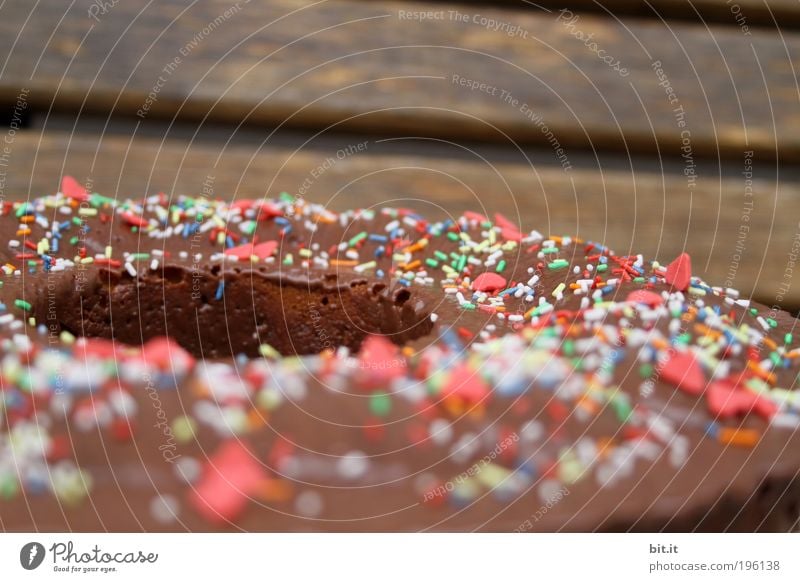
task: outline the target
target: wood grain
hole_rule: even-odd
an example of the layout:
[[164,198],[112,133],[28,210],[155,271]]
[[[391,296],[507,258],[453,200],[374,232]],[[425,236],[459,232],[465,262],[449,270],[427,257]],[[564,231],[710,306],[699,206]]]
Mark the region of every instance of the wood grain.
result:
[[[680,159],[683,145],[691,157],[725,155],[738,160],[743,150],[755,150],[760,157],[800,160],[800,113],[795,63],[800,52],[800,34],[753,31],[749,36],[732,26],[705,26],[582,16],[568,25],[557,15],[528,10],[499,10],[482,6],[329,0],[309,4],[299,0],[207,1],[119,2],[92,20],[90,0],[70,4],[8,0],[0,8],[0,54],[7,56],[0,73],[0,99],[12,106],[22,86],[29,89],[28,103],[38,111],[77,111],[155,119],[212,120],[266,126],[313,127],[396,135],[419,135],[538,145],[568,156],[578,149],[612,148],[624,152],[649,152],[666,159]],[[408,15],[436,9],[442,17],[419,23]],[[458,78],[486,84],[484,91],[459,85]],[[600,59],[601,54],[628,72],[626,77]],[[663,75],[652,66],[661,61]]]
[[699,178],[696,190],[688,188],[686,178],[680,171],[590,167],[577,164],[570,172],[544,160],[491,162],[477,153],[462,149],[462,158],[427,155],[417,143],[403,152],[382,153],[381,144],[367,137],[354,137],[352,142],[293,147],[265,145],[260,140],[226,146],[201,140],[157,139],[134,133],[102,136],[32,131],[16,134],[4,171],[0,196],[15,200],[56,190],[62,173],[69,173],[105,195],[123,197],[163,191],[169,194],[196,194],[210,184],[213,195],[225,197],[255,197],[288,191],[337,209],[388,205],[410,207],[437,218],[467,210],[499,211],[520,222],[525,229],[536,228],[546,233],[578,235],[612,247],[621,253],[637,252],[667,262],[686,249],[693,258],[694,272],[710,282],[735,286],[767,303],[796,309],[800,304],[800,283],[791,279],[797,268],[788,261],[800,245],[800,186],[797,181],[772,180],[769,165],[755,165],[749,185],[738,170]]
[[618,16],[630,16],[706,22],[739,27],[762,26],[775,28],[794,29],[800,27],[800,3],[794,0],[711,0],[572,0],[568,3],[556,0],[495,0],[491,3],[486,0],[457,0],[461,3],[472,5],[503,5],[515,8],[538,10],[559,10],[567,4],[571,9],[584,13],[611,14]]

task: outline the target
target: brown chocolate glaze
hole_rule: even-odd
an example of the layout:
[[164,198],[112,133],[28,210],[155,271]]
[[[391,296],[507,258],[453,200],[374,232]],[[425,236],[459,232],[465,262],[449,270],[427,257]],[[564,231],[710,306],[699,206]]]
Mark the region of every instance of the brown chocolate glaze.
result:
[[[68,435],[68,458],[92,478],[90,494],[78,502],[28,491],[0,501],[0,528],[11,531],[473,531],[787,531],[798,526],[800,457],[799,431],[773,428],[755,413],[722,422],[722,426],[759,432],[755,447],[729,446],[708,437],[708,425],[716,420],[702,400],[655,376],[651,393],[643,394],[636,350],[621,341],[613,378],[636,416],[641,406],[674,425],[687,453],[676,467],[672,443],[649,447],[629,436],[613,406],[604,404],[587,416],[579,406],[561,418],[554,394],[584,382],[573,370],[555,386],[504,394],[498,383],[481,402],[457,406],[426,388],[427,371],[419,363],[405,385],[388,382],[380,390],[393,394],[391,410],[376,418],[371,371],[354,359],[351,368],[331,369],[339,360],[327,355],[275,362],[282,376],[273,378],[282,405],[265,409],[245,386],[258,384],[247,364],[229,356],[257,356],[263,343],[283,354],[311,354],[343,346],[356,353],[368,335],[383,335],[407,349],[395,362],[414,362],[456,334],[466,352],[471,344],[523,333],[525,327],[480,310],[466,311],[442,291],[438,274],[429,286],[398,286],[392,252],[375,256],[382,242],[366,239],[359,245],[360,262],[375,258],[376,266],[367,273],[355,271],[346,249],[336,247],[361,232],[381,233],[395,216],[323,221],[308,229],[307,215],[287,215],[292,231],[272,220],[258,221],[255,240],[280,240],[276,261],[232,263],[211,259],[220,246],[192,237],[155,238],[136,233],[116,217],[94,221],[82,243],[91,257],[111,245],[116,252],[163,253],[154,269],[145,261],[135,263],[136,277],[120,266],[87,264],[58,272],[27,271],[5,278],[0,297],[9,306],[18,298],[31,303],[30,317],[76,336],[106,338],[134,346],[165,335],[202,360],[191,373],[154,392],[145,382],[126,380],[138,412],[130,421],[133,438],[109,432],[108,426],[78,427],[73,414],[53,414],[53,400],[32,403],[52,434]],[[180,419],[213,417],[214,409],[248,415],[248,431],[234,434],[277,486],[247,492],[247,507],[233,518],[211,519],[189,501],[200,481],[183,477],[207,463],[232,436],[209,421],[198,422],[189,438],[168,439],[161,427]],[[526,458],[537,467],[518,489],[486,488],[473,492],[461,503],[453,495],[429,497],[431,484],[452,482],[491,451],[510,431],[518,435],[513,460],[500,453],[497,463],[511,470]],[[596,452],[598,467],[614,454],[628,456],[608,485],[587,477],[565,485],[560,476],[564,451],[614,441],[613,453]],[[568,287],[584,276],[570,268],[585,262],[583,253],[569,256],[570,269],[540,270],[537,297],[550,297],[562,282]],[[504,275],[509,282],[527,280],[537,255],[509,249]],[[736,322],[751,321],[750,307],[766,315],[764,306],[735,306],[710,293],[704,303],[725,310]],[[434,236],[413,258],[424,261],[455,250],[452,240]],[[326,268],[299,265],[298,251],[313,248],[334,250]],[[782,311],[765,335],[777,343],[794,330],[795,319]],[[652,321],[626,316],[633,328],[668,333],[669,318]],[[0,239],[15,239],[19,220],[9,210],[0,219]],[[775,369],[776,385],[794,390],[797,368]],[[604,301],[620,301],[643,284],[623,281]],[[567,293],[556,307],[565,313],[581,311],[581,297]],[[340,465],[354,450],[370,459],[367,470]],[[746,370],[745,353],[726,356],[731,375]],[[152,505],[162,497],[179,503],[169,520]],[[526,313],[532,306],[523,299],[507,299],[507,313]],[[52,342],[29,326],[25,330],[33,343],[44,348]],[[440,443],[432,425],[445,419],[450,439]],[[534,439],[520,427],[539,422],[546,435]],[[205,376],[216,363],[231,368],[233,375]],[[3,261],[19,263],[17,249],[2,247]],[[597,328],[576,329],[573,340],[595,337]],[[648,285],[651,292],[675,291],[661,279]],[[619,330],[621,315],[609,314],[602,324]],[[464,223],[465,230],[478,239],[483,226]],[[405,244],[412,244],[422,232],[409,226]],[[116,389],[112,381],[103,388],[104,397]],[[275,454],[281,447],[294,451],[289,456]],[[702,334],[689,327],[693,343]],[[552,352],[566,358],[560,346]],[[453,447],[461,439],[470,446]]]

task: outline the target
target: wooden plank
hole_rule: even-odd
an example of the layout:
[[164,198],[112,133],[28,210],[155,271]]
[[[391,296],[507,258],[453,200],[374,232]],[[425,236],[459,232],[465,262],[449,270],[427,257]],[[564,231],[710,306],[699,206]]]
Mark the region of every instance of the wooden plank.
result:
[[[758,26],[787,29],[795,29],[800,27],[800,2],[793,0],[650,0],[645,2],[640,0],[571,0],[568,4],[573,11],[584,13],[610,14],[622,17],[632,16],[650,18],[663,18],[673,20],[695,21],[742,27]],[[470,5],[500,5],[509,7],[548,11],[557,11],[563,9],[566,3],[555,0],[496,0],[492,3],[482,0],[458,0],[459,3]]]
[[760,157],[800,160],[800,111],[794,62],[800,53],[800,34],[753,31],[748,36],[736,27],[709,27],[583,16],[576,22],[555,14],[436,4],[436,14],[425,22],[413,19],[432,7],[416,3],[334,0],[313,4],[292,0],[239,2],[174,0],[143,8],[137,3],[119,2],[95,20],[86,16],[93,2],[79,0],[64,10],[20,0],[6,0],[0,10],[0,53],[8,57],[0,71],[0,98],[11,104],[24,86],[30,106],[39,110],[86,111],[145,118],[210,120],[271,126],[312,127],[542,145],[567,158],[578,148],[613,148],[625,152],[654,152],[667,159],[679,159],[685,146],[688,166],[697,155],[740,157],[743,150],[755,150]]
[[796,173],[773,180],[774,165],[747,161],[716,176],[698,178],[697,191],[689,188],[679,166],[666,170],[625,167],[624,159],[615,169],[593,168],[590,159],[567,172],[542,156],[500,161],[466,153],[459,159],[426,153],[418,143],[386,153],[385,144],[363,137],[331,144],[312,142],[312,147],[264,146],[261,140],[237,140],[226,146],[204,140],[158,139],[133,133],[107,135],[30,131],[17,133],[3,168],[0,196],[18,200],[56,190],[62,173],[69,173],[107,196],[136,196],[155,192],[199,194],[203,189],[216,196],[256,197],[288,191],[339,210],[352,207],[409,206],[434,218],[467,210],[499,211],[519,222],[525,229],[536,228],[545,233],[578,235],[611,247],[621,253],[640,252],[666,262],[686,250],[693,256],[694,272],[712,282],[731,285],[768,303],[795,309],[800,305],[800,284],[791,279],[800,246],[800,182]]

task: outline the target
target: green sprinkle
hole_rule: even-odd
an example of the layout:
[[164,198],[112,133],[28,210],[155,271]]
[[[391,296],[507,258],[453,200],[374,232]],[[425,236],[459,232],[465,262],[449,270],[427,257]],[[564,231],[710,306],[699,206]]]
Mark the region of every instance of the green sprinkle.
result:
[[241,228],[242,231],[251,236],[255,231],[257,227],[257,223],[254,221],[249,221],[242,223]]
[[793,337],[791,333],[787,333],[784,338],[784,343],[787,344],[791,344],[793,340]]
[[439,264],[438,261],[432,258],[427,258],[425,261],[426,264],[431,267],[434,268],[438,267]]
[[776,328],[778,324],[776,320],[772,318],[767,318],[766,320],[770,327],[775,328]]
[[646,363],[640,366],[639,371],[640,377],[644,378],[648,378],[652,377],[653,373],[653,368],[652,364]]
[[606,264],[601,264],[596,267],[597,272],[603,272],[607,271],[608,267],[608,265]]
[[79,242],[79,238],[78,236],[74,236],[69,239],[69,242],[73,245],[77,244]]
[[359,266],[354,267],[354,271],[358,273],[376,268],[377,262],[373,260],[373,261],[366,262],[358,265]]
[[564,259],[558,259],[548,264],[548,268],[552,270],[555,270],[563,268],[568,267],[569,265],[568,261]]
[[450,241],[454,241],[454,242],[459,240],[459,238],[457,234],[453,232],[448,232],[447,237]]
[[23,216],[29,213],[29,208],[31,213],[33,212],[33,208],[29,203],[25,202],[17,209],[16,213],[15,213],[18,218]]
[[371,397],[369,403],[370,411],[377,416],[381,416],[382,417],[388,415],[391,410],[391,405],[392,405],[390,396],[386,393],[382,392],[376,392]]
[[447,261],[448,257],[444,252],[438,250],[434,252],[435,257],[441,261]]
[[271,359],[276,359],[280,357],[280,353],[274,348],[268,344],[261,344],[259,347],[259,354],[263,357]]
[[0,482],[0,497],[6,499],[10,499],[14,497],[18,491],[18,484],[16,479],[9,474],[5,476]]
[[353,247],[366,238],[367,238],[368,234],[366,231],[362,231],[362,232],[358,234],[353,237],[348,241],[348,245],[349,247]]
[[287,192],[283,191],[279,195],[280,200],[285,202],[292,203],[296,200],[293,196]]
[[630,417],[632,413],[632,408],[623,393],[616,392],[612,398],[611,403],[617,417],[620,422],[626,422]]
[[541,252],[546,255],[551,254],[558,253],[560,248],[556,247],[548,247],[543,249],[542,248]]
[[181,443],[186,443],[194,438],[196,426],[196,421],[187,416],[179,416],[173,421],[171,429],[176,440]]
[[461,307],[466,310],[475,310],[476,308],[477,307],[473,304],[468,302],[466,302],[462,304]]
[[32,306],[29,302],[19,299],[18,299],[14,301],[15,306],[26,311],[28,311],[32,310]]
[[505,260],[501,260],[498,264],[496,268],[496,272],[501,273],[505,270],[507,264]]

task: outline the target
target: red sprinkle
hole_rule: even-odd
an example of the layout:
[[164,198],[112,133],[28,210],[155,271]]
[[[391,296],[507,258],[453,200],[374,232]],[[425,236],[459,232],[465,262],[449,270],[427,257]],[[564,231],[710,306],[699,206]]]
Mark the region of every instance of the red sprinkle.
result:
[[627,302],[638,303],[647,305],[651,307],[655,307],[663,304],[663,299],[660,294],[644,290],[635,290],[628,295],[626,299]]
[[687,253],[683,253],[667,266],[665,277],[666,282],[678,290],[683,291],[687,290],[689,286],[691,278],[691,258]]
[[265,479],[265,472],[263,467],[254,457],[240,440],[232,439],[220,445],[206,465],[201,480],[189,495],[189,501],[198,513],[211,522],[218,523],[236,519],[245,509],[249,499],[258,489]]
[[705,376],[699,364],[691,352],[677,352],[670,357],[665,364],[659,375],[663,380],[672,384],[691,395],[698,395],[702,393],[705,383]]
[[487,272],[478,275],[472,283],[472,288],[477,291],[484,292],[493,292],[505,288],[507,284],[507,280],[503,277],[495,273]]
[[383,386],[394,379],[404,376],[406,372],[406,361],[399,353],[398,347],[384,336],[371,335],[364,342],[359,357],[361,376],[368,386]]
[[773,402],[745,388],[740,388],[734,383],[726,379],[711,383],[706,394],[707,405],[711,413],[722,419],[728,418],[753,412],[768,420],[777,413],[778,409]]
[[225,255],[234,256],[242,260],[248,260],[254,255],[261,259],[265,259],[271,256],[278,247],[278,242],[273,240],[257,244],[249,243],[228,249],[225,251]]
[[69,198],[82,202],[89,200],[89,195],[85,188],[78,183],[72,176],[64,176],[61,185],[61,190],[63,194]]
[[137,215],[132,212],[128,211],[124,211],[120,213],[120,215],[124,222],[132,226],[143,227],[148,225],[148,221],[142,217]]
[[146,364],[153,365],[164,371],[172,370],[177,374],[182,374],[191,370],[195,363],[195,358],[176,342],[170,338],[164,337],[158,337],[150,340],[142,346],[141,355],[143,360]]
[[453,398],[460,400],[461,403],[472,406],[481,403],[488,395],[490,391],[487,385],[478,372],[473,370],[465,363],[459,363],[450,373],[447,384],[442,391],[442,397],[446,399]]

